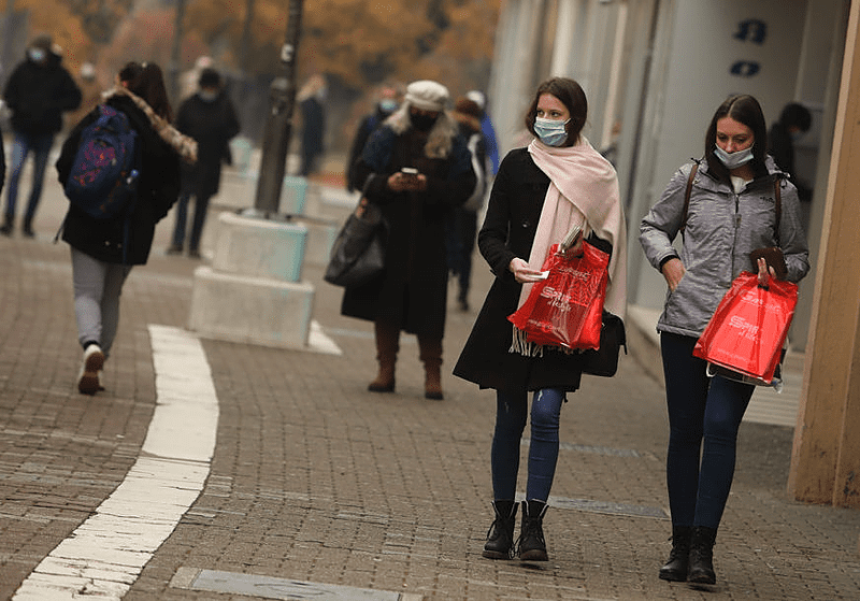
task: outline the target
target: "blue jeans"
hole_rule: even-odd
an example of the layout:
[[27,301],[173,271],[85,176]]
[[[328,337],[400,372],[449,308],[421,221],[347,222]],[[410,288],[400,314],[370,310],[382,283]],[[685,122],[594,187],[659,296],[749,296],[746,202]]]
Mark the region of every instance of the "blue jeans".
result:
[[28,154],[32,152],[34,157],[31,192],[25,215],[25,220],[30,223],[35,215],[42,192],[45,170],[54,138],[54,134],[41,134],[33,135],[15,132],[14,136],[7,194],[6,216],[15,217],[19,180]]
[[[543,389],[535,392],[531,407],[531,441],[529,449],[526,499],[547,502],[553,481],[559,452],[559,427],[561,406],[565,399],[564,391],[557,389]],[[528,411],[528,392],[515,393],[498,391],[496,422],[491,451],[491,466],[494,496],[495,500],[515,500],[517,475],[519,466],[521,438],[525,427]]]
[[674,526],[702,526],[714,529],[718,528],[729,495],[735,468],[737,435],[743,416],[754,391],[754,386],[736,382],[717,376],[710,378],[706,375],[706,362],[691,355],[697,338],[665,333],[661,333],[661,341],[670,429],[667,463],[667,481],[672,521]]
[[[195,199],[195,206],[189,242],[189,248],[193,251],[198,251],[201,237],[207,214],[210,196],[197,196]],[[189,201],[192,194],[183,192],[178,199],[176,206],[176,217],[174,230],[172,240],[172,244],[176,247],[181,248],[184,244]]]

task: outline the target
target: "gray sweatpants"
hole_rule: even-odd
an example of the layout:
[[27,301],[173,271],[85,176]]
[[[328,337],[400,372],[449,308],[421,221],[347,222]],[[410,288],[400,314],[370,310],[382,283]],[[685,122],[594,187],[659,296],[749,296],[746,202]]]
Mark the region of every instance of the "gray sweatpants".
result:
[[79,336],[79,341],[82,346],[90,340],[99,344],[104,354],[108,356],[116,335],[119,319],[120,297],[123,285],[132,268],[131,266],[102,262],[74,248],[71,248],[75,310]]

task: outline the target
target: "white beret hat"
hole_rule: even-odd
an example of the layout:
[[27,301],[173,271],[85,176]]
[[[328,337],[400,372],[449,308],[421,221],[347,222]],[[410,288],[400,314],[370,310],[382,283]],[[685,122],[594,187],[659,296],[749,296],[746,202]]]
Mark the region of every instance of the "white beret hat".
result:
[[449,98],[449,93],[447,88],[443,85],[433,81],[427,80],[421,80],[410,83],[407,88],[404,100],[412,106],[422,110],[431,111],[443,111]]

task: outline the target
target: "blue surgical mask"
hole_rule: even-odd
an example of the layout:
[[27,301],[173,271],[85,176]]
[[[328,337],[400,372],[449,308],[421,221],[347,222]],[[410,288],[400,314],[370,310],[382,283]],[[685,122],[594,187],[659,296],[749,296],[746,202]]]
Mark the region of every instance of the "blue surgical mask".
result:
[[33,62],[40,63],[44,61],[46,57],[46,50],[39,48],[29,48],[28,53],[29,57]]
[[392,99],[384,99],[379,102],[379,107],[383,112],[388,113],[392,113],[398,108],[398,104],[396,100]]
[[535,132],[543,143],[549,146],[561,146],[567,139],[568,135],[565,127],[569,120],[562,121],[536,117],[534,127]]
[[732,153],[727,153],[717,145],[715,145],[715,154],[727,169],[732,170],[743,166],[750,162],[754,158],[753,153],[753,145],[743,150]]

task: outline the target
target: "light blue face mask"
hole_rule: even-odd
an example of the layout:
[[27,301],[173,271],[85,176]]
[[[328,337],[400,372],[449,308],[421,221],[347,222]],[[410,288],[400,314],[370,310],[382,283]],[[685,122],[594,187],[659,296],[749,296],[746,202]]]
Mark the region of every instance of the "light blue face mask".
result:
[[30,48],[28,52],[29,57],[33,62],[40,63],[44,61],[46,57],[46,51],[40,48]]
[[565,127],[570,119],[563,121],[536,117],[534,125],[535,132],[543,143],[549,146],[561,146],[567,139],[568,135]]
[[379,102],[379,106],[382,111],[386,113],[393,113],[398,108],[398,104],[396,100],[392,99],[384,99]]
[[753,145],[743,150],[732,153],[727,153],[717,145],[715,145],[715,154],[727,169],[732,170],[743,166],[750,162],[754,158],[753,153]]

